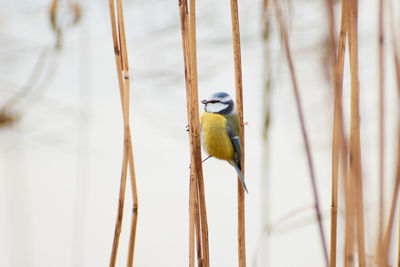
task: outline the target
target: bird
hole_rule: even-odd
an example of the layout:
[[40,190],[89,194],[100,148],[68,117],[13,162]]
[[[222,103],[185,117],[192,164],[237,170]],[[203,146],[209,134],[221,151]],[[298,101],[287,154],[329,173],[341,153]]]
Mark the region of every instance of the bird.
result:
[[208,157],[214,157],[218,159],[226,161],[235,168],[236,171],[244,190],[248,193],[247,187],[244,180],[241,170],[241,145],[239,135],[239,118],[236,111],[235,105],[230,95],[224,92],[218,92],[213,94],[207,99],[200,102],[205,105],[204,107],[204,111],[201,115],[200,120],[201,138],[203,150],[210,156]]

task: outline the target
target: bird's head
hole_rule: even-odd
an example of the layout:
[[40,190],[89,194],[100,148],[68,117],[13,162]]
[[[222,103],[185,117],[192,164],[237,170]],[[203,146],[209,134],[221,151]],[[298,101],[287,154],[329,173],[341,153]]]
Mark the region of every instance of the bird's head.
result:
[[235,107],[235,105],[230,95],[224,92],[217,92],[210,96],[209,99],[200,101],[205,105],[204,110],[207,112],[211,113],[215,113],[224,115],[231,114],[236,114]]

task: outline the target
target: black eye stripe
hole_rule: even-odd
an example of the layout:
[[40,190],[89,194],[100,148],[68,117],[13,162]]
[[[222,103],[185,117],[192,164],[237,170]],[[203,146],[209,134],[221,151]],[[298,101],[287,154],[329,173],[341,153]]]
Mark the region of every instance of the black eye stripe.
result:
[[207,102],[210,103],[217,103],[221,101],[216,100],[211,100]]

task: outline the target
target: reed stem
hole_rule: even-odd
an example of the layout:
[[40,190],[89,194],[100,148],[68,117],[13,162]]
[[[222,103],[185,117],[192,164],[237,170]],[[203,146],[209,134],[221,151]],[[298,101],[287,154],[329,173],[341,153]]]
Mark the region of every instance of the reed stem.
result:
[[329,266],[328,253],[325,236],[323,228],[321,215],[319,203],[319,199],[314,172],[314,170],[311,153],[307,132],[306,133],[304,118],[296,76],[290,48],[289,43],[286,24],[283,19],[282,11],[278,0],[274,0],[274,5],[276,9],[276,12],[285,50],[289,67],[291,77],[295,96],[297,111],[299,118],[306,152],[310,175],[311,182],[315,204],[315,209],[318,222],[319,229],[325,264],[327,266]]
[[378,29],[379,35],[378,39],[379,49],[378,55],[379,67],[379,221],[378,240],[382,240],[383,230],[384,204],[384,164],[385,160],[384,153],[385,149],[384,148],[385,143],[384,134],[384,33],[383,29],[384,25],[383,19],[384,13],[383,4],[384,0],[379,0],[379,14]]
[[363,196],[361,166],[360,132],[359,103],[359,91],[358,68],[358,0],[350,0],[349,39],[350,62],[351,82],[351,98],[350,131],[350,179],[354,181],[355,207],[356,228],[357,232],[358,262],[361,267],[366,266],[365,249],[365,242]]
[[[129,267],[133,266],[135,241],[137,224],[138,206],[138,201],[136,179],[133,154],[131,132],[129,122],[129,109],[130,87],[129,66],[128,62],[126,42],[124,21],[122,1],[121,0],[117,0],[117,10],[115,10],[114,0],[109,0],[110,15],[113,41],[115,58],[117,71],[117,75],[120,92],[123,119],[124,123],[123,157],[121,176],[118,211],[112,250],[110,261],[110,267],[115,266],[118,249],[119,239],[121,231],[123,216],[126,183],[128,166],[129,165],[133,203],[129,244],[127,266]],[[117,11],[117,17],[115,14]]]
[[[244,178],[245,176],[245,160],[244,131],[243,108],[243,97],[242,74],[241,58],[240,37],[239,25],[238,10],[238,5],[237,0],[230,0],[231,11],[233,46],[234,67],[235,75],[236,101],[236,106],[240,124],[239,137],[240,137],[241,149],[242,154],[241,157],[241,171]],[[246,267],[246,256],[245,233],[245,207],[244,190],[242,186],[238,177],[237,181],[238,191],[238,257],[239,267]]]
[[[391,236],[392,234],[394,221],[396,204],[398,202],[398,198],[400,186],[400,121],[398,121],[398,137],[397,162],[395,182],[393,189],[392,199],[391,203],[389,216],[388,220],[388,224],[384,233],[382,243],[378,243],[382,250],[377,250],[383,254],[381,255],[378,254],[379,263],[382,266],[388,262],[388,258]],[[398,51],[398,45],[393,16],[393,7],[391,6],[389,14],[391,30],[392,34],[393,54],[396,78],[396,82],[398,94],[398,98],[400,99],[400,63]],[[398,266],[400,266],[400,242],[398,245]],[[400,241],[400,235],[399,237],[399,243]]]
[[[207,217],[205,199],[204,185],[202,167],[200,140],[200,127],[198,101],[197,78],[196,40],[195,5],[195,0],[190,0],[190,10],[188,9],[187,0],[180,0],[179,3],[182,39],[185,70],[185,74],[187,101],[187,109],[189,125],[189,132],[191,159],[191,169],[195,175],[196,183],[195,196],[190,197],[196,199],[196,193],[198,197],[198,209],[200,213],[201,247],[198,251],[201,251],[203,255],[200,258],[198,254],[198,266],[202,266],[209,267],[208,232]],[[189,262],[195,256],[190,256],[192,247],[194,245],[189,245]],[[196,212],[191,210],[189,214],[193,214]],[[190,205],[190,208],[193,209],[194,205]],[[190,218],[189,223],[193,224]],[[189,242],[193,242],[193,240],[189,240]]]
[[[333,73],[334,80],[333,84],[334,92],[334,119],[333,126],[332,149],[332,170],[331,215],[330,249],[329,266],[332,267],[336,267],[337,241],[337,221],[338,199],[338,183],[339,161],[339,150],[341,146],[339,144],[340,140],[339,135],[340,135],[339,128],[339,107],[340,109],[339,101],[339,97],[342,98],[339,94],[339,90],[342,91],[342,77],[336,76],[338,65],[336,54],[336,45],[335,22],[334,15],[333,0],[326,1],[329,20],[330,43],[331,59],[331,69]],[[343,74],[343,63],[341,69]],[[340,80],[340,86],[339,83],[339,78]]]

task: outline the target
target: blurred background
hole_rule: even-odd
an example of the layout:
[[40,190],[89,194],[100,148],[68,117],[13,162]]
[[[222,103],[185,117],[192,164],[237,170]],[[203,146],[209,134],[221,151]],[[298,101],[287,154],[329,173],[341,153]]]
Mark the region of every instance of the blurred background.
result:
[[[8,267],[85,266],[108,266],[116,218],[122,158],[123,124],[111,33],[108,2],[91,0],[74,2],[80,6],[80,19],[76,21],[76,6],[65,0],[59,0],[55,31],[51,25],[50,0],[0,1],[0,7],[0,229],[0,266]],[[242,50],[245,133],[246,179],[249,192],[246,196],[246,241],[248,266],[322,266],[324,262],[315,215],[308,168],[289,74],[275,18],[269,9],[263,18],[263,0],[238,1]],[[131,77],[131,122],[139,201],[139,209],[134,266],[188,266],[189,179],[189,145],[187,132],[186,97],[178,1],[164,0],[125,0],[124,4],[125,22]],[[285,1],[285,11],[315,167],[325,232],[329,242],[331,183],[331,146],[333,115],[333,92],[329,68],[328,23],[326,7],[322,0]],[[378,1],[361,1],[359,8],[359,38],[361,137],[365,202],[367,255],[371,255],[376,246],[378,194],[378,59],[377,11]],[[197,32],[199,96],[202,100],[217,91],[225,91],[234,96],[234,77],[231,23],[229,1],[197,1]],[[203,163],[209,228],[210,260],[212,266],[237,266],[237,183],[234,169],[223,161],[210,159]],[[398,105],[391,52],[387,52],[385,89],[386,133],[386,215],[389,207],[395,172]],[[128,184],[117,267],[126,264],[132,200]],[[343,261],[343,195],[339,192],[338,267]],[[344,85],[345,115],[349,110],[349,66],[346,58]],[[270,23],[268,41],[263,36],[265,19]],[[340,20],[340,1],[335,3],[336,25]],[[395,22],[399,24],[400,4],[394,6]],[[269,111],[269,125],[265,127],[265,110]],[[389,37],[384,45],[392,51]],[[266,93],[266,83],[270,83],[270,94]]]

